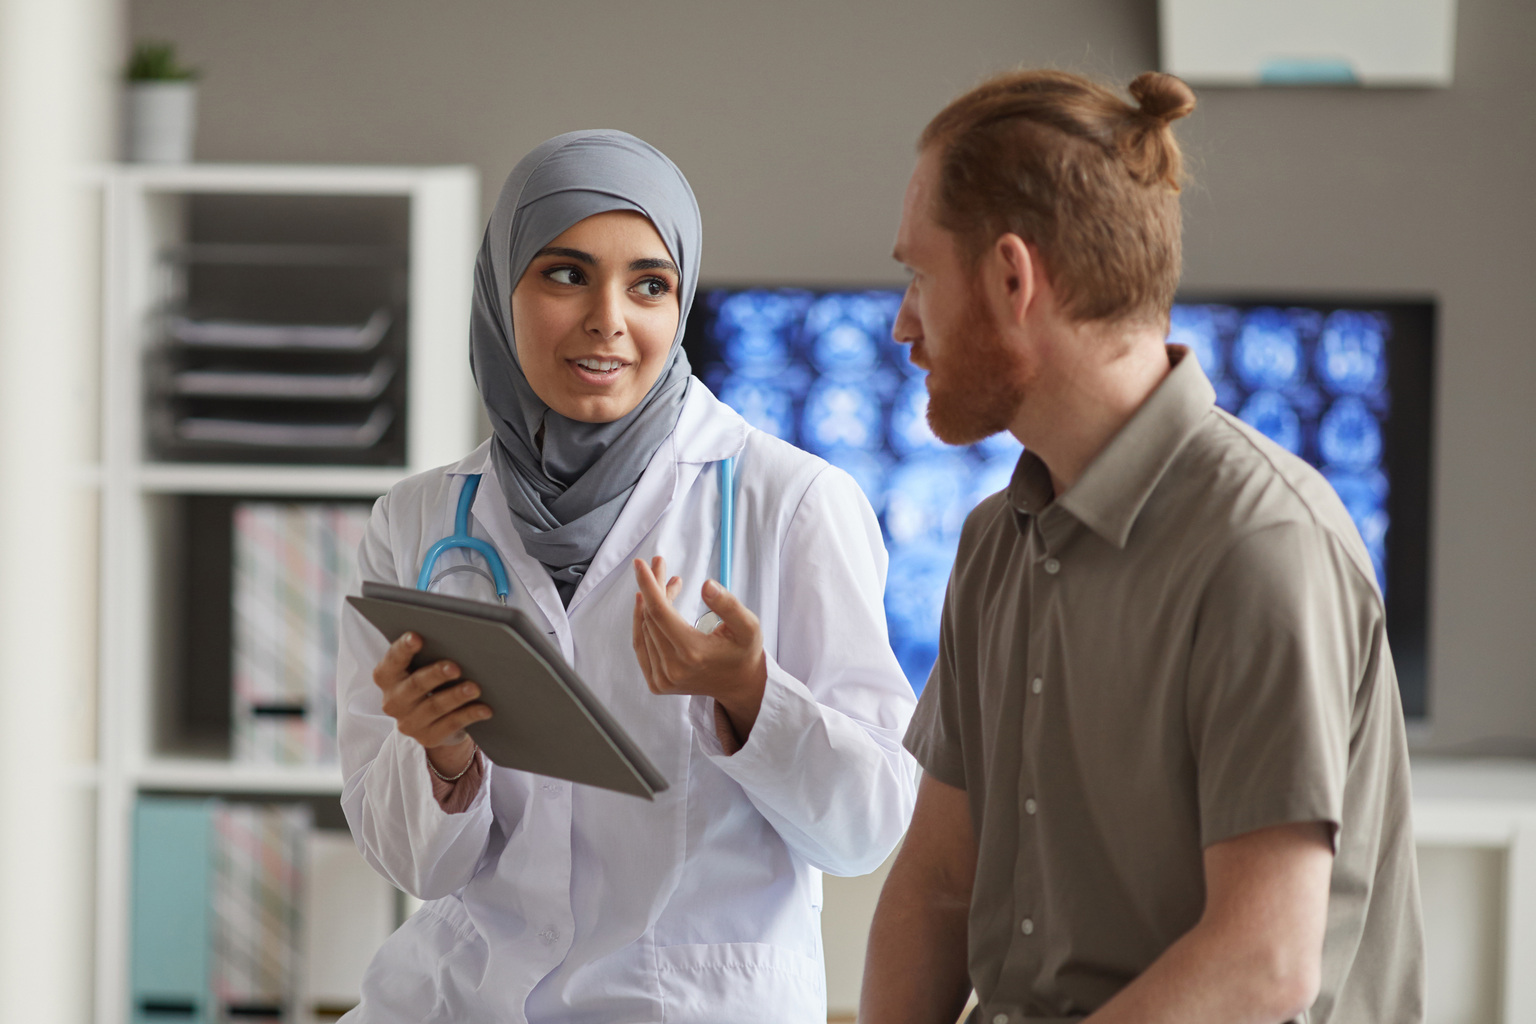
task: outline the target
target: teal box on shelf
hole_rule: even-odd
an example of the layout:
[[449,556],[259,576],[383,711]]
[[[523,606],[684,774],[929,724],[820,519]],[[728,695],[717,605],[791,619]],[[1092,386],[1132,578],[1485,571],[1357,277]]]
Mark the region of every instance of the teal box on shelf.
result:
[[214,1016],[209,986],[211,940],[209,906],[212,841],[212,812],[215,800],[143,797],[136,804],[133,829],[131,965],[131,1021],[135,1024],[165,1024],[171,1020],[191,1024],[213,1024]]

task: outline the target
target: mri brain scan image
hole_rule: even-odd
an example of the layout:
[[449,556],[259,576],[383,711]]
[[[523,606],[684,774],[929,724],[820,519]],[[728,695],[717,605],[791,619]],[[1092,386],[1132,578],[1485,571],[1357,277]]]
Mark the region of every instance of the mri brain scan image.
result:
[[[978,502],[1007,487],[1023,446],[1009,434],[1000,433],[968,447],[947,447],[928,427],[925,376],[890,335],[902,294],[894,290],[718,289],[702,293],[695,315],[702,319],[702,359],[696,370],[708,386],[756,427],[821,456],[850,475],[870,499],[890,554],[885,604],[892,645],[914,689],[921,690],[935,661],[942,601],[965,517]],[[1382,425],[1390,410],[1386,366],[1390,329],[1387,317],[1370,311],[1183,303],[1173,307],[1168,342],[1189,348],[1214,386],[1219,406],[1324,472],[1362,534],[1383,587],[1388,520]]]

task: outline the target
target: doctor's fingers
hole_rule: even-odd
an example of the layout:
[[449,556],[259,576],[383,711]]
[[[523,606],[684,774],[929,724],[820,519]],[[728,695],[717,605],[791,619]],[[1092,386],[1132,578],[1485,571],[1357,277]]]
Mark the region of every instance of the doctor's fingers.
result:
[[423,667],[387,685],[380,684],[384,691],[384,711],[397,718],[410,713],[440,689],[460,675],[460,670],[453,662],[444,660]]
[[391,643],[373,671],[373,679],[376,685],[386,691],[399,684],[410,672],[409,666],[412,659],[421,648],[423,642],[419,636],[412,632],[406,632]]
[[644,639],[651,670],[648,682],[653,692],[659,694],[673,694],[678,692],[681,685],[682,669],[676,662],[676,652],[667,642],[659,638],[654,630],[648,624],[644,629]]
[[702,586],[702,596],[707,607],[716,613],[735,639],[742,644],[751,645],[760,630],[760,622],[756,615],[736,596],[712,580]]
[[424,747],[429,749],[461,740],[460,734],[467,726],[491,717],[492,713],[488,706],[478,703],[470,703],[436,719],[424,725],[415,734],[407,733]]
[[637,593],[632,624],[632,645],[636,658],[649,689],[654,693],[659,692],[654,677],[654,668],[649,652],[643,614],[643,597]]
[[[675,577],[663,588],[658,577],[651,573],[645,565],[636,560],[638,589],[644,603],[644,612],[648,617],[665,621],[674,621],[678,627],[684,628],[688,625],[678,613],[672,603],[681,588],[681,581]],[[655,561],[660,561],[659,556]]]
[[689,626],[692,635],[691,642],[681,643],[649,620],[646,625],[653,664],[657,669],[666,686],[674,690],[691,684],[701,672],[710,669],[706,635]]
[[440,689],[395,717],[400,731],[428,746],[436,745],[462,725],[461,719],[468,722],[476,721],[483,710],[488,718],[489,708],[476,702],[481,694],[480,688],[472,681]]

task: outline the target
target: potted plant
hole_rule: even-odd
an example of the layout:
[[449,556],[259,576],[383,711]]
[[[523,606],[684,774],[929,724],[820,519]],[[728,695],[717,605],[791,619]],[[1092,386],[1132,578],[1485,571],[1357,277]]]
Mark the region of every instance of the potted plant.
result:
[[155,163],[182,163],[191,161],[195,116],[197,71],[178,62],[173,43],[141,42],[135,48],[126,71],[128,90],[127,121],[127,156],[131,161]]

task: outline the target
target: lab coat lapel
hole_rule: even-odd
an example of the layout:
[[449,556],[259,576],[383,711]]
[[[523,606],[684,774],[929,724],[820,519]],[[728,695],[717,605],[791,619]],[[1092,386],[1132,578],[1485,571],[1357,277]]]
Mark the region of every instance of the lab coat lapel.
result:
[[680,496],[687,493],[704,466],[739,453],[745,443],[746,423],[695,380],[689,391],[675,429],[658,450],[641,477],[574,594],[569,611],[572,615],[585,598],[613,571],[627,567],[636,550]]
[[684,493],[698,472],[699,466],[680,465],[676,457],[675,433],[663,443],[640,478],[620,514],[599,548],[572,598],[569,613],[573,614],[595,587],[614,569],[626,567],[642,539],[652,531],[680,493]]

